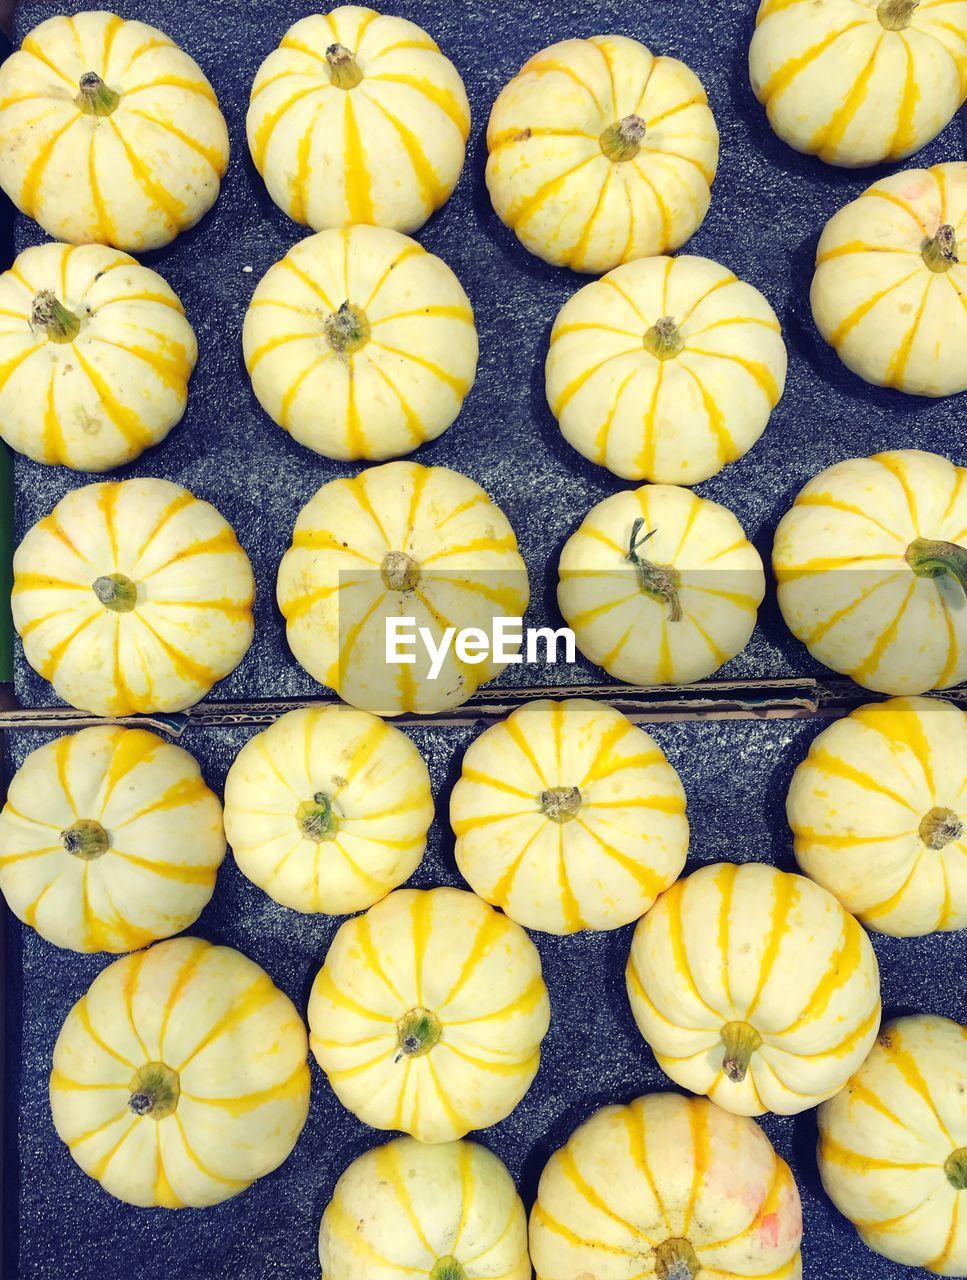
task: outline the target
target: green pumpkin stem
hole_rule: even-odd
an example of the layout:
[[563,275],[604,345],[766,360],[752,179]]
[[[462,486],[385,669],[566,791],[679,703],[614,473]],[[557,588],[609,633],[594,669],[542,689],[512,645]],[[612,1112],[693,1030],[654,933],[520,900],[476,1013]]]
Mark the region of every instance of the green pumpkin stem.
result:
[[923,243],[921,250],[924,262],[931,271],[940,274],[948,271],[959,263],[957,239],[955,229],[951,224],[942,224],[934,237],[926,239]]
[[463,1267],[454,1256],[449,1255],[438,1258],[431,1270],[429,1280],[466,1280],[466,1273]]
[[40,290],[33,300],[30,319],[31,327],[45,329],[48,339],[54,342],[64,344],[72,342],[77,336],[81,325],[80,318],[61,303],[51,289]]
[[950,1185],[956,1190],[960,1191],[967,1190],[967,1147],[963,1147],[952,1152],[945,1162],[944,1172]]
[[131,1083],[128,1107],[137,1117],[150,1117],[157,1121],[167,1118],[176,1110],[180,1096],[180,1080],[177,1072],[160,1061],[147,1064],[136,1073]]
[[405,1058],[413,1058],[425,1055],[439,1042],[442,1034],[442,1026],[438,1017],[431,1011],[421,1007],[416,1007],[404,1014],[397,1024],[398,1052],[395,1060],[398,1062]]
[[83,861],[91,861],[103,855],[110,848],[110,837],[101,824],[95,820],[80,819],[60,833],[60,840],[67,853]]
[[337,821],[330,798],[324,792],[317,792],[311,800],[301,802],[296,811],[297,822],[304,837],[312,841],[319,842],[334,839],[337,829]]
[[644,334],[643,343],[646,350],[655,358],[663,361],[676,356],[684,349],[685,344],[677,325],[672,317],[666,316],[661,318]]
[[79,79],[79,92],[75,99],[77,106],[86,114],[102,117],[111,115],[119,104],[121,95],[107,86],[96,72],[87,72]]
[[645,519],[638,517],[633,523],[628,552],[626,558],[635,566],[639,587],[643,592],[667,604],[669,609],[669,620],[673,622],[681,620],[683,615],[679,595],[681,581],[679,573],[673,567],[658,565],[643,558],[640,553],[641,547],[658,531],[654,529],[642,534]]
[[324,325],[326,337],[331,347],[338,355],[349,356],[361,349],[370,340],[371,330],[365,313],[348,301],[344,301],[337,310],[326,318]]
[[92,585],[93,592],[103,606],[113,612],[124,613],[133,610],[137,603],[137,585],[129,578],[122,574],[115,573],[97,578]]
[[733,1022],[723,1025],[721,1039],[725,1050],[722,1066],[723,1072],[728,1080],[736,1084],[742,1083],[746,1076],[752,1056],[762,1043],[760,1034],[748,1022]]
[[325,57],[330,69],[330,79],[333,86],[347,91],[357,86],[363,78],[363,74],[352,51],[338,43],[334,43],[326,49]]
[[540,793],[541,812],[551,820],[561,824],[574,818],[581,808],[582,798],[579,788],[575,787],[555,787]]
[[905,557],[914,573],[925,578],[939,578],[948,572],[958,583],[967,594],[967,549],[955,543],[918,538],[908,546]]
[[964,833],[964,825],[957,814],[949,808],[941,807],[934,807],[923,818],[919,827],[919,834],[922,841],[928,848],[939,851],[948,845],[960,840]]
[[909,26],[920,0],[881,0],[877,10],[877,15],[882,26],[889,31],[902,31]]
[[646,123],[640,116],[632,114],[609,126],[600,134],[599,143],[602,152],[612,163],[621,163],[632,160],[639,154],[646,130]]
[[672,1238],[655,1247],[655,1274],[658,1280],[694,1280],[700,1273],[702,1268],[701,1263],[692,1245],[687,1239]]

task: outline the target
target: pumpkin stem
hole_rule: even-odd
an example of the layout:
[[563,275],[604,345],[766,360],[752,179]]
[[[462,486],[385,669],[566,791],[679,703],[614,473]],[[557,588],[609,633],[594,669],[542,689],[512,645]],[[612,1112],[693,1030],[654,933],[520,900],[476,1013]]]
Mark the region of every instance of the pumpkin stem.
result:
[[121,95],[107,86],[94,71],[83,73],[79,81],[79,93],[74,100],[83,113],[102,117],[110,115],[119,104]]
[[905,557],[912,570],[918,575],[927,578],[938,578],[949,572],[959,583],[962,589],[967,593],[967,549],[955,543],[918,538],[908,546]]
[[383,561],[380,570],[383,582],[388,590],[404,593],[414,590],[420,581],[420,567],[417,561],[403,551],[388,552]]
[[934,807],[923,818],[919,827],[920,838],[927,847],[933,850],[940,850],[952,843],[960,840],[964,833],[964,825],[956,813],[949,808],[941,807]]
[[959,263],[958,250],[955,228],[949,224],[942,224],[933,238],[929,238],[924,241],[921,249],[923,260],[929,269],[938,274],[946,272]]
[[701,1271],[701,1263],[691,1243],[687,1239],[677,1238],[667,1240],[655,1247],[655,1274],[659,1280],[694,1280]]
[[722,1068],[725,1075],[732,1083],[739,1084],[744,1081],[753,1054],[762,1044],[761,1036],[748,1022],[731,1022],[722,1027],[721,1038],[725,1051]]
[[877,10],[877,15],[882,26],[888,31],[900,31],[906,29],[909,25],[920,0],[881,0]]
[[563,824],[576,816],[582,804],[582,796],[578,787],[556,787],[542,792],[540,799],[542,813],[553,821]]
[[123,613],[133,610],[137,603],[137,585],[129,578],[123,574],[115,573],[97,578],[92,585],[93,592],[102,605],[113,612]]
[[180,1096],[180,1080],[177,1072],[160,1061],[147,1064],[136,1073],[130,1085],[131,1092],[128,1101],[128,1107],[137,1117],[149,1117],[159,1121],[173,1114],[177,1107]]
[[371,330],[365,313],[348,301],[344,301],[337,310],[325,319],[324,328],[327,340],[336,353],[343,356],[350,356],[362,348],[370,340]]
[[646,350],[655,358],[663,361],[678,355],[684,348],[685,344],[677,325],[671,316],[663,316],[644,334],[643,343]]
[[632,114],[605,129],[599,136],[600,149],[611,162],[618,163],[629,161],[635,158],[641,150],[641,144],[646,132],[646,122],[638,115]]
[[109,835],[98,821],[87,819],[80,819],[60,833],[60,839],[67,853],[84,861],[91,861],[103,855],[111,845]]
[[466,1280],[466,1273],[463,1267],[452,1254],[438,1259],[431,1270],[429,1280]]
[[398,1051],[395,1061],[422,1056],[429,1052],[440,1040],[442,1033],[442,1026],[439,1019],[433,1012],[421,1007],[415,1007],[404,1014],[397,1024],[398,1042]]
[[637,572],[639,586],[642,591],[667,604],[669,608],[669,620],[673,622],[681,620],[683,615],[679,597],[679,591],[681,582],[679,572],[672,567],[656,565],[640,556],[640,548],[658,531],[654,529],[639,537],[644,524],[644,519],[639,517],[633,522],[628,552],[626,558],[634,565]]
[[40,290],[33,300],[30,321],[32,327],[46,329],[48,340],[64,344],[72,342],[76,337],[80,329],[80,318],[61,303],[51,289]]
[[312,800],[300,802],[296,812],[296,820],[304,837],[318,843],[333,839],[337,831],[337,820],[332,808],[331,800],[325,793],[319,792],[313,796]]
[[352,51],[337,42],[327,47],[325,56],[330,68],[330,79],[333,86],[341,89],[348,90],[357,86],[363,78],[363,74]]
[[952,1187],[959,1191],[967,1190],[967,1147],[963,1147],[952,1152],[945,1162],[944,1171],[947,1178]]

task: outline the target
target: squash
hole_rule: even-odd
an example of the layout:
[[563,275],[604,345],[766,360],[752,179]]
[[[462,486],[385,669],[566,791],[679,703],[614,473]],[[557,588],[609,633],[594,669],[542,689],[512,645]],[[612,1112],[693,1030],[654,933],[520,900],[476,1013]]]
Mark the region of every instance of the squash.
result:
[[179,485],[161,479],[133,479],[116,483],[102,482],[73,490],[29,530],[14,554],[13,617],[28,662],[68,704],[98,715],[122,716],[134,713],[178,711],[193,705],[238,664],[252,642],[254,579],[251,566],[231,527],[214,508]]
[[300,911],[344,914],[366,909],[409,878],[421,861],[434,811],[428,769],[419,751],[403,732],[364,711],[337,705],[292,710],[247,742],[231,766],[225,785],[225,828],[240,871],[279,903]]
[[228,162],[229,136],[212,87],[194,60],[160,30],[139,21],[127,21],[105,10],[49,18],[33,29],[0,69],[0,186],[21,211],[37,221],[53,238],[78,244],[96,242],[136,252],[168,245],[181,231],[194,226],[215,202]]
[[737,1280],[755,1277],[771,1280],[801,1280],[802,1215],[799,1194],[791,1171],[753,1120],[727,1113],[703,1099],[660,1093],[640,1097],[627,1106],[605,1106],[578,1128],[544,1168],[530,1222],[530,1246],[538,1280],[626,1280],[633,1276],[655,1276],[659,1280]]
[[485,1148],[469,1141],[424,1145],[411,1138],[400,1138],[359,1155],[340,1177],[321,1221],[319,1250],[323,1274],[329,1280],[372,1280],[375,1269],[382,1280],[407,1280],[415,1274],[437,1280],[466,1280],[467,1276],[500,1277],[504,1280],[531,1280],[525,1212],[512,1179],[502,1162]]
[[638,685],[687,683],[705,678],[743,649],[751,637],[766,586],[761,561],[732,512],[685,489],[669,486],[649,486],[617,493],[597,504],[564,546],[559,565],[558,603],[567,623],[574,630],[577,646],[589,659],[617,679]]
[[802,870],[834,894],[867,928],[901,937],[967,927],[967,837],[963,826],[967,813],[967,715],[954,704],[926,698],[900,698],[858,708],[819,734],[793,778],[786,806],[795,841],[795,854]]
[[538,953],[525,931],[472,894],[448,887],[429,890],[397,890],[371,909],[341,925],[313,985],[309,1005],[310,1047],[340,1101],[362,1121],[378,1129],[402,1130],[423,1142],[447,1142],[504,1119],[524,1096],[538,1069],[541,1043],[549,1025],[549,1005]]
[[348,4],[325,15],[315,14],[297,21],[261,65],[253,85],[247,120],[247,135],[252,158],[274,201],[288,216],[317,230],[361,223],[384,226],[408,233],[415,231],[449,198],[461,173],[470,126],[470,110],[461,76],[427,33],[411,21]]
[[667,890],[636,928],[627,969],[627,987],[635,1020],[661,1067],[673,1081],[739,1115],[798,1114],[838,1092],[868,1053],[880,1024],[880,996],[877,960],[867,934],[827,891],[810,880],[763,865],[722,863],[705,866]]
[[680,874],[687,855],[689,833],[682,782],[653,738],[612,707],[575,697],[564,701],[536,700],[518,708],[507,719],[487,729],[469,747],[451,798],[450,819],[456,838],[456,864],[475,892],[525,927],[557,934],[617,928],[639,918]]
[[479,485],[453,470],[397,461],[324,484],[299,514],[290,548],[281,561],[277,589],[278,604],[286,620],[288,642],[296,658],[315,680],[334,689],[345,701],[376,714],[431,713],[466,702],[479,685],[495,678],[507,663],[495,659],[492,647],[476,662],[462,659],[451,646],[437,678],[431,678],[431,661],[425,646],[414,642],[400,649],[415,661],[398,665],[387,661],[388,619],[411,618],[440,646],[445,627],[478,628],[490,635],[495,618],[522,618],[529,599],[528,576],[509,521]]
[[488,124],[486,181],[496,213],[529,251],[550,263],[597,275],[633,259],[667,253],[681,246],[698,229],[708,209],[718,158],[718,132],[703,88],[696,74],[675,58],[654,55],[640,42],[619,35],[561,41],[531,57],[498,96]]
[[788,0],[761,0],[749,53],[751,85],[777,135],[798,151],[817,155],[825,162],[847,168],[901,160],[924,146],[950,122],[967,96],[967,0],[814,0],[808,5]]
[[11,447],[38,462],[67,465],[79,470],[101,472],[127,463],[164,438],[181,419],[187,403],[188,382],[197,358],[196,339],[177,296],[160,276],[119,251],[104,246],[47,244],[26,249],[0,278],[0,435]]
[[936,455],[915,450],[900,450],[837,463],[808,482],[778,526],[773,553],[780,609],[789,628],[820,662],[871,690],[899,696],[958,685],[967,678],[967,484],[967,471]]
[[442,433],[454,420],[475,378],[478,345],[471,304],[451,269],[411,239],[389,229],[364,226],[322,232],[297,243],[259,282],[242,328],[244,355],[255,393],[266,412],[300,443],[334,459],[380,459],[408,452]]
[[967,187],[967,162],[955,162],[885,177],[829,219],[820,239],[811,291],[812,312],[819,331],[848,368],[868,382],[916,395],[946,396],[967,390]]
[[104,969],[68,1014],[54,1048],[49,1092],[55,1127],[77,1164],[117,1199],[142,1207],[204,1207],[225,1201],[280,1165],[291,1152],[307,1118],[310,1085],[305,1028],[294,1005],[259,966],[231,948],[188,937],[170,940],[121,959]]
[[549,405],[567,441],[588,459],[627,479],[691,485],[706,479],[749,450],[762,433],[785,385],[786,353],[777,318],[765,297],[725,268],[705,258],[684,255],[677,258],[655,257],[628,263],[580,290],[559,312],[552,331],[546,366],[546,391]]
[[212,896],[216,875],[226,851],[221,804],[204,783],[196,760],[186,751],[147,731],[100,725],[58,738],[32,752],[13,778],[0,819],[0,890],[14,914],[55,945],[78,951],[126,952],[179,932],[193,924]]
[[869,1057],[838,1096],[819,1109],[819,1166],[824,1187],[838,1209],[853,1222],[866,1246],[894,1261],[949,1276],[967,1275],[967,1235],[963,1215],[967,1175],[967,1105],[964,1082],[967,1077],[967,1028],[945,1018],[920,1014],[895,1020],[884,1027]]

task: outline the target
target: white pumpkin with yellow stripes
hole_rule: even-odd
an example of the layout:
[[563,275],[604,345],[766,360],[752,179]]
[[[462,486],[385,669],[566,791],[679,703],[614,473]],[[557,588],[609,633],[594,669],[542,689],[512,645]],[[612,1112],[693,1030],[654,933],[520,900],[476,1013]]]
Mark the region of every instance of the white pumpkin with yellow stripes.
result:
[[838,1093],[875,1041],[880,1019],[880,993],[877,960],[867,934],[830,893],[810,880],[763,865],[721,863],[703,867],[665,892],[636,928],[627,969],[628,992],[635,1020],[661,1067],[673,1081],[739,1115],[797,1114]]
[[307,1119],[310,1083],[305,1026],[293,1004],[260,967],[235,950],[192,938],[178,938],[118,960],[102,971],[66,1018],[54,1048],[50,1098],[55,1128],[79,1166],[115,1198],[140,1207],[205,1207],[227,1200],[279,1166],[291,1152]]
[[136,252],[168,245],[179,232],[195,225],[215,202],[228,162],[229,136],[212,87],[194,60],[160,30],[139,21],[126,21],[105,10],[49,18],[33,29],[0,69],[0,186],[21,211],[36,220],[53,238],[79,244],[97,242]]
[[403,1130],[423,1142],[446,1142],[504,1119],[522,1099],[538,1070],[541,1043],[549,1025],[549,1004],[538,952],[524,930],[472,894],[447,887],[427,891],[398,890],[365,913],[346,922],[338,931],[312,989],[308,1011],[311,1048],[340,1101],[363,1122],[379,1129]]
[[291,218],[316,230],[365,223],[413,233],[449,198],[461,173],[470,126],[470,109],[461,76],[428,33],[410,21],[356,5],[344,5],[324,15],[316,14],[298,20],[260,67],[254,83],[247,118],[248,144],[255,164],[272,198]]
[[380,460],[406,453],[441,434],[455,419],[475,378],[478,346],[472,307],[457,278],[446,264],[406,236],[385,228],[362,226],[325,231],[300,241],[260,280],[242,326],[245,362],[257,397],[270,416],[299,442],[331,458]]
[[787,356],[778,320],[763,294],[722,266],[702,257],[645,258],[619,267],[579,291],[562,307],[553,326],[546,366],[547,400],[565,438],[584,456],[627,479],[689,485],[703,481],[749,450],[762,433],[784,389]]

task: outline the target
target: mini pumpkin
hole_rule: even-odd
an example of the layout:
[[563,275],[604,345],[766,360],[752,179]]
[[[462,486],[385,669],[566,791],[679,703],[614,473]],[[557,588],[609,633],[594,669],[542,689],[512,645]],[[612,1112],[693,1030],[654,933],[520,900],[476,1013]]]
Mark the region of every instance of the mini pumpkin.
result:
[[562,935],[582,929],[614,929],[639,918],[681,872],[688,852],[688,827],[682,783],[653,738],[612,707],[577,697],[559,702],[543,699],[526,704],[479,736],[469,747],[451,800],[450,819],[456,836],[456,864],[475,892],[524,926]]
[[54,1048],[50,1098],[55,1128],[79,1166],[115,1198],[141,1207],[204,1207],[225,1201],[280,1165],[288,1157],[307,1119],[310,1082],[305,1028],[294,1006],[262,969],[237,951],[193,938],[178,938],[118,960],[102,971],[67,1016]]
[[817,328],[847,367],[866,381],[916,395],[946,396],[967,390],[967,260],[967,189],[967,162],[957,162],[886,176],[831,218],[820,237],[810,299]]
[[632,259],[667,253],[679,247],[697,230],[707,211],[718,159],[718,132],[703,88],[696,74],[675,58],[656,56],[637,40],[615,35],[561,41],[531,57],[498,96],[489,119],[486,179],[494,209],[529,251],[553,264],[597,275]]
[[751,637],[766,586],[761,561],[732,512],[683,488],[655,485],[616,494],[596,505],[564,546],[559,565],[558,603],[582,653],[617,679],[639,685],[688,683],[709,676],[743,649]]
[[789,628],[820,662],[867,688],[894,695],[915,694],[959,684],[967,678],[967,488],[964,469],[937,455],[916,450],[901,450],[838,463],[810,480],[778,526],[773,553],[780,608]]
[[739,1115],[797,1114],[838,1093],[869,1051],[880,1024],[879,968],[867,934],[830,893],[812,881],[762,864],[720,864],[707,865],[668,889],[637,926],[627,969],[627,986],[635,1021],[662,1068],[675,1082]]
[[407,237],[385,228],[363,226],[323,232],[300,241],[263,277],[254,294],[242,328],[245,361],[256,394],[265,411],[297,441],[329,457],[344,459],[383,459],[409,451],[442,433],[454,420],[475,377],[478,346],[471,305],[458,280],[444,262]]
[[504,1119],[522,1099],[538,1070],[541,1042],[549,1026],[549,1005],[538,953],[524,930],[470,893],[448,888],[397,891],[365,913],[342,924],[313,986],[308,1009],[311,1048],[340,1101],[362,1121],[376,1128],[402,1130],[424,1142],[446,1142]]
[[462,170],[471,112],[461,76],[427,33],[412,22],[361,6],[348,5],[298,20],[262,64],[254,82],[247,119],[247,135],[252,158],[274,201],[293,219],[317,230],[367,222],[413,233],[450,197]]
[[21,211],[34,219],[54,238],[74,243],[97,242],[135,251],[159,248],[199,221],[214,203],[229,160],[228,132],[214,93],[199,66],[164,33],[146,23],[125,20],[104,10],[50,18],[34,28],[0,69],[0,186]]
[[28,532],[14,554],[13,617],[28,662],[70,705],[104,716],[182,710],[194,704],[237,665],[250,645],[254,627],[252,613],[254,582],[251,566],[231,527],[215,509],[180,486],[161,479],[134,479],[116,483],[102,482],[71,491]]
[[624,478],[674,484],[695,484],[710,477],[751,448],[762,433],[785,385],[786,353],[778,321],[766,298],[725,268],[704,258],[685,256],[642,259],[620,267],[580,290],[559,312],[552,331],[546,366],[547,400],[565,438],[584,456]]

